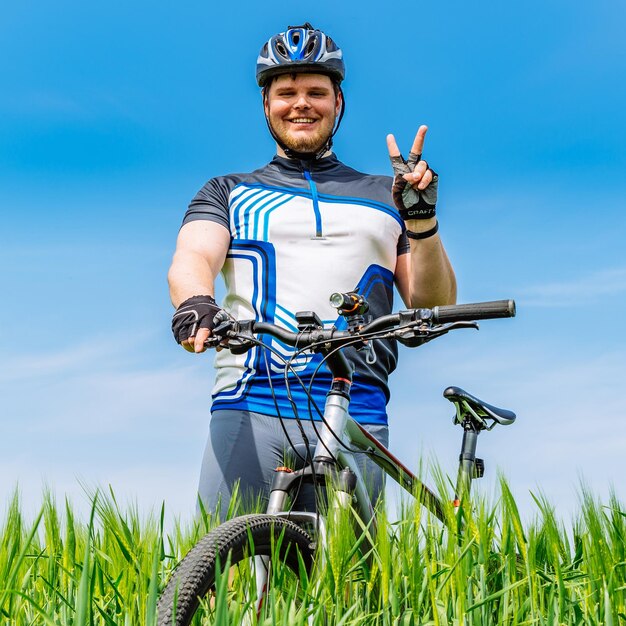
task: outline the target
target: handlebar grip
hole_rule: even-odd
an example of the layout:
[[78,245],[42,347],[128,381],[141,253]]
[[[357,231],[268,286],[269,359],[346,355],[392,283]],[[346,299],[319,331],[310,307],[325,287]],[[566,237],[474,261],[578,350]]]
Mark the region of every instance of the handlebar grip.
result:
[[516,309],[514,300],[500,300],[491,302],[473,303],[455,305],[437,306],[433,308],[433,321],[436,323],[441,323],[463,321],[473,321],[483,319],[494,319],[499,318],[514,317],[516,313]]

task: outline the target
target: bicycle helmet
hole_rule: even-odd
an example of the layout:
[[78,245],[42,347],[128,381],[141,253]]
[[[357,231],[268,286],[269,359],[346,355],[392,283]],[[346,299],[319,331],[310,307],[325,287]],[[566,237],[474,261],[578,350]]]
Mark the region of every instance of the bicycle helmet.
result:
[[345,111],[345,100],[340,85],[345,76],[345,69],[342,52],[333,40],[321,31],[314,28],[309,22],[299,26],[288,26],[286,31],[273,36],[263,46],[257,59],[256,70],[257,84],[262,87],[263,99],[267,97],[268,85],[273,78],[281,74],[300,73],[311,73],[328,75],[343,98],[338,119],[332,132],[323,146],[315,152],[301,152],[288,147],[280,138],[272,127],[269,119],[266,115],[266,122],[272,136],[288,157],[303,160],[318,160],[332,147],[333,138],[339,127]]
[[273,36],[263,46],[257,59],[256,70],[256,78],[259,86],[264,87],[271,78],[281,74],[296,72],[302,72],[326,74],[339,85],[345,76],[345,69],[342,51],[330,37],[307,22],[301,26],[289,26],[286,31]]

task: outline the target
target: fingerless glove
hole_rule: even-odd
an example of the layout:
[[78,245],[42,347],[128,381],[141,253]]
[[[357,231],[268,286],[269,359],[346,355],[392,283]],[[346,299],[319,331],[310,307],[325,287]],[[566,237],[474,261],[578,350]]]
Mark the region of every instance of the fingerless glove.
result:
[[221,310],[212,296],[206,295],[198,295],[190,298],[181,303],[177,309],[172,319],[172,331],[177,342],[179,344],[183,341],[195,336],[199,328],[206,328],[211,330],[215,327],[214,319],[216,314]]
[[431,169],[433,177],[432,182],[423,190],[414,189],[412,185],[402,178],[404,174],[412,173],[421,156],[410,152],[408,162],[401,156],[389,157],[395,174],[392,190],[392,195],[395,205],[398,209],[403,220],[420,219],[426,219],[434,217],[436,213],[437,190],[438,186],[438,175]]

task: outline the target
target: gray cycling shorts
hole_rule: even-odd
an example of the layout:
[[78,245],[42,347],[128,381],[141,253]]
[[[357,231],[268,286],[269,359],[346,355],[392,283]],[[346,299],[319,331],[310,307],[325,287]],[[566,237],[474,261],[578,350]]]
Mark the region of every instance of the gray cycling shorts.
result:
[[[271,483],[276,467],[287,464],[297,467],[302,464],[292,449],[277,417],[239,410],[219,410],[212,413],[209,435],[202,463],[198,492],[206,511],[214,512],[219,503],[220,516],[224,517],[229,505],[235,484],[239,481],[239,492],[243,508],[248,511],[259,500],[264,511],[268,501]],[[356,454],[356,459],[372,496],[372,502],[376,501],[384,486],[384,473],[363,454]],[[302,457],[306,451],[298,425],[294,419],[284,419],[283,423],[291,440]],[[301,510],[315,510],[315,496],[311,485],[303,485],[298,495],[295,506]],[[365,429],[384,445],[388,446],[388,427],[384,425],[364,425]],[[313,449],[317,442],[317,435],[311,422],[302,420],[302,425]],[[322,425],[316,422],[317,429]]]

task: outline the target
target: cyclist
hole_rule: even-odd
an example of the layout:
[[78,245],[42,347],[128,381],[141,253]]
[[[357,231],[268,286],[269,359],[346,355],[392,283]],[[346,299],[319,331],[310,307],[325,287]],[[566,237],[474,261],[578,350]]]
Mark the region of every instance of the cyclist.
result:
[[[220,307],[237,319],[258,319],[297,329],[296,311],[310,310],[322,315],[324,324],[343,323],[328,301],[330,291],[355,291],[367,297],[373,317],[391,312],[394,281],[406,305],[413,307],[453,304],[456,297],[455,276],[440,239],[435,212],[438,177],[421,157],[427,127],[420,126],[407,162],[402,158],[392,135],[386,137],[395,177],[363,174],[343,164],[330,149],[345,109],[341,85],[345,71],[342,51],[328,35],[306,23],[271,37],[262,48],[255,67],[267,124],[278,150],[271,162],[251,173],[212,177],[193,199],[184,217],[169,275],[170,293],[176,311],[171,325],[177,342],[190,352],[202,353]],[[278,354],[257,347],[242,356],[224,350],[217,353],[210,432],[202,464],[199,495],[210,511],[221,498],[223,511],[238,480],[242,491],[267,497],[274,468],[282,463],[290,441],[302,441],[292,403],[313,446],[316,436],[307,396],[291,370],[286,386],[282,358],[289,358],[293,350],[266,338]],[[388,443],[386,405],[389,398],[387,378],[396,365],[397,353],[394,342],[377,341],[370,351],[345,350],[356,367],[351,395],[351,415],[384,444]],[[320,363],[319,355],[302,354],[293,361],[293,368],[305,382]],[[322,410],[330,382],[326,369],[321,367],[313,385],[313,399]],[[227,291],[221,307],[214,301],[214,282],[221,272]],[[381,474],[364,463],[375,497],[382,487]]]

